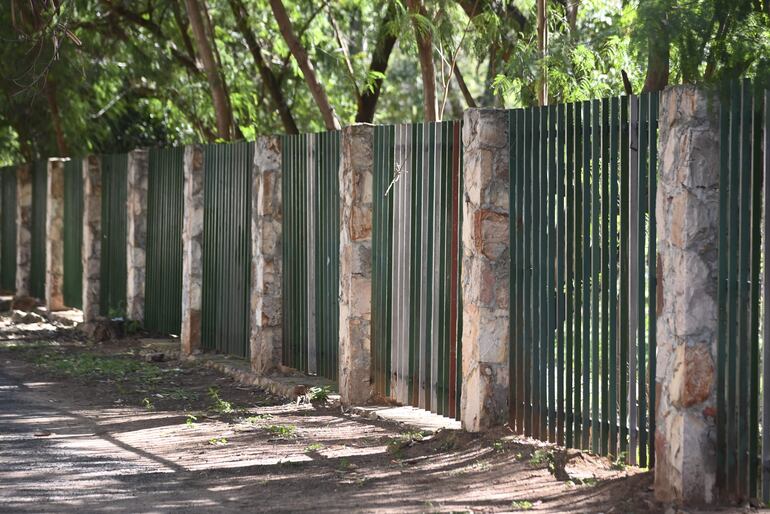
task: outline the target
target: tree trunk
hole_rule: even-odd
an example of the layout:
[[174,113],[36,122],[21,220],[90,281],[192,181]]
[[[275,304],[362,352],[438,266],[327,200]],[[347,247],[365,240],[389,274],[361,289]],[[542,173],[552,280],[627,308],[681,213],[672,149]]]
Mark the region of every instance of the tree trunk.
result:
[[578,13],[579,5],[579,0],[567,0],[566,9],[566,16],[570,30],[573,32],[576,30],[576,25]]
[[415,17],[417,14],[426,18],[426,13],[423,7],[421,0],[407,0],[407,5],[409,10],[412,14],[412,22],[414,27],[423,84],[424,121],[437,121],[437,112],[438,108],[437,103],[435,81],[435,71],[433,59],[432,42],[432,36],[429,31],[424,31]]
[[60,115],[56,93],[56,87],[49,74],[49,76],[45,85],[45,90],[51,118],[52,124],[54,130],[59,157],[67,157],[69,154],[61,123]]
[[546,0],[537,0],[537,34],[538,56],[541,61],[540,66],[537,90],[538,101],[540,106],[544,106],[548,104],[548,94],[547,71],[546,65],[544,60],[546,55],[547,47],[547,30],[546,7]]
[[[394,18],[395,12],[391,6],[386,12],[381,24],[377,41],[375,48],[373,52],[369,68],[370,72],[384,73],[388,66],[389,58],[395,45],[397,38],[388,31],[387,25]],[[374,81],[371,88],[366,88],[359,98],[355,121],[369,123],[373,122],[376,108],[383,84],[383,79],[379,78]]]
[[185,0],[188,16],[198,51],[208,80],[214,108],[217,127],[218,136],[225,140],[231,140],[233,123],[232,112],[223,78],[212,48],[214,42],[209,40],[200,5],[197,0]]
[[316,76],[315,71],[306,51],[294,33],[290,19],[281,0],[269,0],[281,33],[304,76],[309,89],[321,113],[325,125],[328,130],[339,130],[341,126],[324,90]]
[[644,85],[643,92],[648,92],[661,91],[668,85],[670,68],[670,52],[669,39],[664,26],[661,30],[654,30],[654,36],[649,37],[648,48],[648,66]]
[[278,112],[285,131],[289,134],[298,134],[299,130],[284,96],[277,78],[262,56],[261,48],[257,41],[255,36],[249,25],[248,18],[248,13],[242,1],[243,0],[229,0],[236,22],[238,29],[244,38],[256,65],[260,77]]
[[454,75],[464,98],[469,109],[470,108],[476,108],[477,106],[475,100],[471,94],[456,62],[455,64],[454,71]]

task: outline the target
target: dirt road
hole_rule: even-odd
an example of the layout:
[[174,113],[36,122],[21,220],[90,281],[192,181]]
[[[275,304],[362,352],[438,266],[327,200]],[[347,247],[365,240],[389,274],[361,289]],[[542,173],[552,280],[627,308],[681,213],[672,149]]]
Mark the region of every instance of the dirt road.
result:
[[32,331],[0,317],[0,512],[371,512],[491,512],[525,510],[559,512],[645,512],[661,510],[652,500],[650,474],[596,457],[516,438],[504,431],[479,437],[452,430],[428,436],[393,425],[342,413],[337,405],[321,402],[297,406],[258,389],[240,385],[207,368],[174,362],[147,363],[142,357],[139,342],[126,340],[100,345],[89,344],[63,330]]

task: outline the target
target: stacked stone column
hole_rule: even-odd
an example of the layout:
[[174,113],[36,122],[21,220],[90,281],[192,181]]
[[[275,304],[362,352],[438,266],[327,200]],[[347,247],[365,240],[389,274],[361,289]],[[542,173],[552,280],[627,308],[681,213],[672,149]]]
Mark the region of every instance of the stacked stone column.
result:
[[101,162],[100,157],[91,155],[85,158],[82,165],[84,194],[83,201],[83,245],[81,258],[82,262],[82,305],[84,322],[88,323],[99,317],[100,309],[100,270],[101,248],[101,215],[102,197]]
[[507,113],[501,110],[472,109],[465,112],[463,131],[464,159],[464,190],[462,240],[462,272],[461,281],[463,313],[461,422],[466,430],[476,432],[507,422],[509,382],[508,348],[509,320],[509,220],[508,211],[509,185],[508,166],[509,158]]
[[259,137],[256,142],[252,172],[252,225],[251,316],[250,350],[252,369],[258,373],[267,373],[280,365],[282,348],[282,307],[281,288],[282,266],[281,258],[282,248],[281,146],[279,137]]
[[32,172],[30,164],[25,164],[18,167],[17,172],[17,186],[16,219],[17,228],[16,251],[16,297],[25,297],[29,295],[31,266],[32,212]]
[[715,416],[716,412],[715,365],[718,324],[718,306],[717,301],[718,267],[719,158],[720,154],[718,103],[693,86],[669,88],[662,94],[660,103],[659,176],[657,195],[658,300],[656,389],[657,393],[655,449],[655,494],[659,500],[691,504],[712,503],[715,495]]
[[147,205],[149,162],[149,152],[145,149],[138,149],[128,153],[127,180],[127,285],[126,289],[127,297],[127,316],[129,320],[144,321],[147,225]]
[[201,325],[203,266],[203,239],[204,177],[203,173],[204,157],[203,147],[199,145],[190,145],[185,148],[184,159],[184,185],[183,234],[182,309],[181,352],[188,355],[201,351]]
[[341,147],[342,151],[339,175],[340,199],[340,260],[339,279],[340,289],[339,312],[339,391],[343,406],[367,403],[373,392],[371,366],[372,219],[373,213],[372,191],[373,177],[373,156],[374,126],[361,124],[344,128],[341,135]]
[[64,159],[49,159],[47,169],[47,198],[46,221],[46,254],[45,301],[49,312],[60,310],[64,309],[63,288],[63,255],[64,251],[63,234],[64,200]]

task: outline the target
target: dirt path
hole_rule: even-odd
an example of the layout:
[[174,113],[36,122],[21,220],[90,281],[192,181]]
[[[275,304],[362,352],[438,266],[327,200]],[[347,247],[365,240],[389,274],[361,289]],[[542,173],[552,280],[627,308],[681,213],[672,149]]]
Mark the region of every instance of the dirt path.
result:
[[341,413],[337,406],[326,404],[294,405],[252,387],[243,387],[213,371],[176,362],[147,363],[139,354],[137,342],[123,341],[100,346],[84,343],[66,332],[28,332],[0,320],[0,512],[217,512],[221,511],[322,512],[492,512],[522,510],[561,512],[647,512],[661,510],[652,500],[650,475],[631,468],[620,469],[609,461],[573,451],[567,452],[500,432],[481,437],[449,431],[426,438],[391,425]]

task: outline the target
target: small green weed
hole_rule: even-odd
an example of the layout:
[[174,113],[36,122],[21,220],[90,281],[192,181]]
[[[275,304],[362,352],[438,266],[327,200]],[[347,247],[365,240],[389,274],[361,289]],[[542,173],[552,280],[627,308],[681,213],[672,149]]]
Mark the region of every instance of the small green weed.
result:
[[187,414],[186,420],[185,423],[188,428],[194,428],[197,426],[195,422],[197,421],[197,417],[191,414]]
[[326,402],[328,399],[332,389],[328,386],[317,386],[315,387],[311,387],[308,391],[308,399],[312,402]]
[[313,452],[317,452],[325,448],[324,444],[318,443],[312,443],[306,447],[304,451],[307,453]]
[[623,471],[626,469],[626,452],[621,452],[615,459],[610,467],[614,470]]
[[176,401],[190,401],[197,400],[199,397],[198,393],[193,391],[189,391],[182,388],[175,388],[177,389],[163,390],[160,394],[164,397]]
[[269,420],[274,418],[271,414],[258,414],[260,415],[255,415],[244,418],[244,422],[253,424],[259,422],[257,421],[265,420]]
[[125,330],[127,334],[132,335],[137,333],[141,331],[143,327],[141,321],[137,320],[128,320],[125,326]]
[[418,431],[411,431],[400,434],[396,437],[391,438],[388,442],[387,447],[387,452],[397,454],[403,449],[407,447],[413,446],[415,442],[421,442],[424,438],[423,433]]
[[155,406],[149,398],[145,397],[142,402],[143,407],[147,410],[151,411],[155,410]]
[[296,436],[296,426],[292,425],[268,425],[264,427],[266,431],[272,435],[285,439],[292,438]]
[[497,453],[502,453],[506,450],[504,441],[499,440],[495,441],[492,445],[492,449]]
[[511,504],[511,509],[519,511],[525,511],[530,510],[534,507],[531,501],[525,500],[514,500]]
[[213,386],[209,388],[208,393],[209,398],[212,400],[213,404],[211,408],[214,411],[221,414],[229,414],[234,411],[233,407],[231,403],[222,399],[219,395],[219,389]]
[[225,437],[214,437],[209,440],[209,444],[212,445],[218,446],[225,445],[229,442],[228,441]]
[[550,464],[553,460],[553,455],[551,451],[544,449],[537,449],[532,455],[529,462],[532,466],[538,467],[546,464]]

